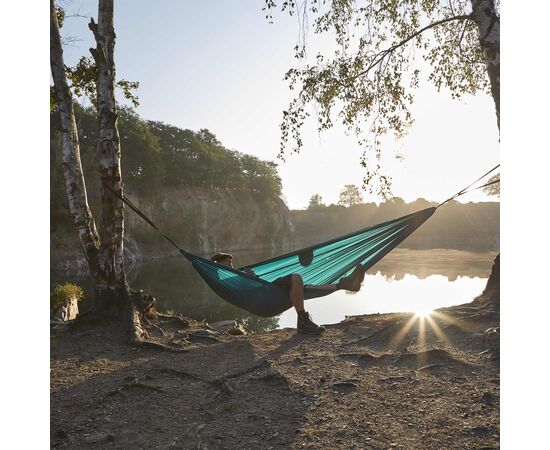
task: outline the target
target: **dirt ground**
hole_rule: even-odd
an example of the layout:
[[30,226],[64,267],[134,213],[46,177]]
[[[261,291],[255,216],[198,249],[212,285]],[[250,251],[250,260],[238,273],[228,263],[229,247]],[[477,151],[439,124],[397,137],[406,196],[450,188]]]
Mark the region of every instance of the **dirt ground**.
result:
[[327,331],[320,337],[301,335],[290,329],[236,336],[192,321],[187,329],[178,323],[151,330],[151,338],[187,350],[180,352],[131,347],[123,338],[124,334],[108,327],[53,330],[51,352],[51,448],[176,449],[486,449],[499,448],[499,313],[495,305],[479,307],[469,304],[440,310],[424,320],[411,314],[385,314],[350,317],[338,324],[327,326]]

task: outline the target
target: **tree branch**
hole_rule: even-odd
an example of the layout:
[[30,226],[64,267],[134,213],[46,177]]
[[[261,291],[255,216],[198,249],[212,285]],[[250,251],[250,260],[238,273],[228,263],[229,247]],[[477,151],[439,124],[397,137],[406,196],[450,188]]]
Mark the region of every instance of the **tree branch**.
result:
[[93,18],[93,17],[90,18],[90,22],[88,25],[89,28],[92,32],[97,43],[100,43],[100,38],[98,30],[98,26],[95,22]]
[[475,64],[476,62],[468,57],[463,50],[462,46],[462,42],[466,31],[467,25],[466,23],[461,33],[460,37],[458,41],[458,47],[460,55],[469,63],[471,64]]
[[363,71],[351,78],[352,81],[360,77],[365,75],[372,69],[376,66],[389,54],[398,48],[404,45],[419,35],[428,30],[436,27],[445,23],[457,20],[463,20],[472,19],[471,13],[466,15],[460,15],[447,18],[434,22],[417,31],[401,41],[395,44],[389,48],[380,52],[374,57],[374,61]]
[[94,36],[96,43],[96,48],[90,48],[89,50],[94,59],[97,66],[99,68],[101,63],[107,62],[107,59],[105,53],[101,44],[101,38],[99,34],[98,26],[92,16],[88,25],[89,28],[92,32]]

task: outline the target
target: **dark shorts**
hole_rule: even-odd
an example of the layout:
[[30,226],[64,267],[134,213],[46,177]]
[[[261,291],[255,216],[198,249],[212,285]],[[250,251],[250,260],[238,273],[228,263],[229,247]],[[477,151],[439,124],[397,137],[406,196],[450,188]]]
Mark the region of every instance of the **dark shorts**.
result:
[[290,274],[285,276],[277,278],[277,279],[273,281],[273,285],[274,284],[287,291],[290,289],[291,283],[292,274]]

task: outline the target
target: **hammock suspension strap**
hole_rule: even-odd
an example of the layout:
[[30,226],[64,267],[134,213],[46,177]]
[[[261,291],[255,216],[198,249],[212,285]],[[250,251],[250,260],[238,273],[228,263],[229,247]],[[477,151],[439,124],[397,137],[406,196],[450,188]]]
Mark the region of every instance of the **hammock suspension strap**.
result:
[[163,233],[151,219],[150,219],[136,206],[125,196],[121,195],[116,192],[110,187],[105,183],[102,184],[106,188],[114,195],[118,198],[132,210],[147,223],[155,229],[163,237],[184,255],[187,253],[185,249],[180,248],[172,239]]
[[[438,208],[448,202],[453,200],[459,196],[460,196],[468,192],[469,192],[468,189],[482,179],[495,170],[499,167],[500,167],[500,163],[481,176],[476,180],[465,188],[460,191],[454,195],[438,205],[436,208]],[[474,189],[478,189],[500,182],[500,179],[499,179],[487,183],[483,185],[476,188]]]

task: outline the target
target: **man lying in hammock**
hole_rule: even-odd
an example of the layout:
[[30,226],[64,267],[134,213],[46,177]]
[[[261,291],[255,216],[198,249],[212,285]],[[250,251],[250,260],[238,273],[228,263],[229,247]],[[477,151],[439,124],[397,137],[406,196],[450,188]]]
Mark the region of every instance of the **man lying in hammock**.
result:
[[[287,291],[292,304],[297,312],[297,331],[302,333],[315,334],[320,334],[324,332],[325,328],[314,323],[309,314],[304,308],[304,284],[301,275],[294,273],[279,278],[273,281],[274,284]],[[319,285],[314,286],[317,289],[325,289],[332,291],[343,289],[355,292],[359,290],[365,274],[363,266],[359,264],[350,275],[341,279],[337,284]],[[211,261],[234,268],[232,254],[225,253],[218,253],[211,257]],[[251,269],[244,269],[245,272],[256,275]]]

